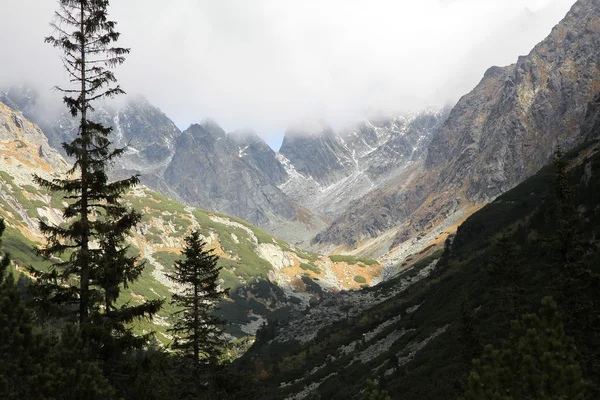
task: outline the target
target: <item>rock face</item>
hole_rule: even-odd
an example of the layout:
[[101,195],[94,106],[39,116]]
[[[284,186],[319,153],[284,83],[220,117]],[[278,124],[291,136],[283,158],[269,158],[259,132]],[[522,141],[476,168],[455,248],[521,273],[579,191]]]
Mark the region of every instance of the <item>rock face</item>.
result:
[[18,183],[30,184],[34,173],[45,178],[51,178],[53,172],[65,172],[68,165],[56,151],[49,146],[47,138],[39,128],[24,117],[23,114],[8,107],[0,102],[0,161],[3,167],[2,171],[9,173]]
[[349,150],[343,143],[331,127],[324,125],[308,127],[294,128],[287,131],[280,150],[281,155],[288,159],[297,171],[304,176],[311,177],[319,184],[328,185],[336,182],[347,175],[347,170],[352,164],[352,156]]
[[267,224],[274,215],[290,220],[295,216],[296,207],[277,186],[286,178],[285,170],[275,157],[275,153],[253,132],[240,132],[228,135],[216,124],[212,120],[190,126],[175,142],[176,151],[164,174],[165,181],[188,203],[201,205],[210,209],[235,215],[255,223]]
[[567,15],[552,31],[549,36],[515,64],[505,67],[491,67],[473,91],[461,98],[428,146],[426,160],[414,163],[412,171],[401,175],[387,185],[372,192],[355,203],[326,230],[315,238],[316,243],[331,243],[355,246],[363,239],[376,236],[390,230],[397,230],[393,244],[401,243],[417,231],[429,229],[459,209],[471,204],[488,202],[534,173],[547,162],[558,145],[568,149],[584,141],[586,135],[581,133],[588,104],[600,90],[600,0],[579,0]]
[[338,217],[348,208],[351,203],[406,170],[413,163],[423,158],[434,132],[441,124],[447,115],[446,111],[430,108],[414,114],[393,118],[378,118],[357,123],[337,132],[325,125],[319,124],[309,127],[291,129],[286,134],[278,158],[286,168],[289,178],[285,183],[279,186],[289,197],[310,210],[331,219]]
[[585,120],[582,126],[582,132],[586,140],[590,140],[600,138],[600,93],[588,106],[588,111],[587,111]]
[[[520,57],[517,63],[503,69],[493,68],[488,71],[478,88],[462,100],[452,113],[448,121],[433,140],[426,166],[430,168],[442,167],[446,172],[440,176],[440,183],[457,184],[457,174],[452,170],[463,170],[465,174],[458,175],[459,180],[468,184],[467,197],[470,201],[489,201],[534,173],[546,163],[558,144],[565,148],[570,148],[581,142],[580,127],[584,119],[588,103],[600,89],[600,2],[596,0],[584,0],[575,4],[565,19],[552,30],[551,34],[525,57]],[[479,106],[473,107],[473,101],[479,102]],[[487,95],[487,101],[481,100]]]

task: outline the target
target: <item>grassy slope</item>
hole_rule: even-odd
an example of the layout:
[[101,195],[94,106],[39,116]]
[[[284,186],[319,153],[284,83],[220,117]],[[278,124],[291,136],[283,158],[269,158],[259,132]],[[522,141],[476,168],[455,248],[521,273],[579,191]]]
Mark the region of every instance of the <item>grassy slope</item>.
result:
[[[281,289],[268,281],[268,274],[273,268],[270,263],[258,255],[257,244],[272,244],[312,264],[322,262],[325,258],[303,250],[292,248],[286,243],[240,219],[199,209],[187,209],[182,205],[154,191],[140,188],[126,197],[133,208],[143,213],[143,218],[132,244],[132,249],[140,249],[144,258],[146,249],[150,248],[154,258],[168,272],[179,257],[179,252],[184,243],[185,237],[195,225],[207,238],[216,237],[215,247],[220,259],[222,286],[229,288],[233,301],[223,302],[221,312],[230,322],[245,323],[255,318],[248,315],[248,309],[260,315],[281,319],[285,319],[292,303],[297,299],[288,299],[287,305],[281,302],[285,297]],[[48,266],[46,262],[36,257],[32,250],[41,237],[27,225],[15,207],[0,198],[0,217],[7,219],[8,227],[4,242],[14,261],[19,265]],[[60,195],[52,195],[29,184],[19,188],[9,174],[0,170],[0,182],[2,189],[23,208],[33,224],[37,224],[37,219],[44,218],[40,210],[58,210],[63,206]],[[139,303],[145,299],[158,298],[170,299],[170,293],[167,287],[155,279],[152,273],[156,266],[148,262],[140,280],[123,292],[121,302]],[[153,330],[166,334],[167,325],[175,309],[167,301],[160,315],[161,320],[139,322],[139,330]],[[217,217],[242,226],[227,225],[210,218]],[[251,296],[244,295],[239,289],[246,286],[250,287]],[[309,270],[316,276],[322,273],[322,269],[317,266]],[[237,328],[231,326],[230,333],[240,336],[244,334]],[[365,264],[374,265],[371,260],[354,261],[361,267]],[[270,307],[265,304],[280,301],[278,306]],[[159,335],[159,339],[166,341],[166,335]]]
[[[318,391],[324,399],[349,399],[366,386],[365,380],[370,377],[378,378],[393,398],[412,399],[452,399],[456,397],[455,381],[462,380],[460,362],[460,347],[457,319],[459,314],[460,292],[466,292],[474,308],[478,309],[476,316],[482,343],[498,343],[497,326],[501,322],[493,294],[493,285],[488,272],[489,261],[494,253],[494,243],[501,233],[510,231],[519,247],[519,254],[527,268],[525,280],[528,299],[532,309],[536,308],[547,284],[557,272],[546,266],[553,260],[541,243],[540,236],[548,227],[547,217],[553,182],[553,168],[549,166],[470,217],[459,229],[450,251],[446,251],[432,275],[396,296],[354,318],[338,322],[321,331],[316,339],[306,345],[291,343],[266,347],[260,342],[240,361],[240,367],[255,369],[259,364],[265,386],[270,387],[273,399],[302,390],[305,385],[325,379]],[[600,234],[600,154],[596,153],[583,163],[590,145],[569,152],[569,159],[580,159],[578,166],[571,171],[572,184],[580,184],[586,161],[592,166],[592,178],[588,186],[580,185],[577,192],[579,204],[584,205],[586,224],[584,231],[591,236]],[[387,351],[367,363],[355,362],[349,366],[354,354],[392,333],[406,329],[405,334],[393,343]],[[361,341],[362,335],[399,316],[400,320],[384,328],[370,341],[347,356],[339,352],[340,347],[354,341]],[[410,347],[423,342],[443,326],[448,328],[412,357]],[[382,374],[405,356],[408,362],[386,377]],[[280,382],[289,382],[309,375],[311,377],[295,385],[279,388]],[[337,359],[311,375],[306,373],[325,364],[328,355],[334,355]],[[397,279],[383,284],[392,287]],[[420,306],[412,313],[414,306]]]

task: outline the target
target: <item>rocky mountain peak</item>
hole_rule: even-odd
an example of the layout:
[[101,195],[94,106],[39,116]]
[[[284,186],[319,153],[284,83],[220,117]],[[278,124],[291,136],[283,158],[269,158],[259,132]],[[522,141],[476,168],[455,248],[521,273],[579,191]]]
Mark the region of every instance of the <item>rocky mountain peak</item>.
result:
[[216,138],[224,138],[226,135],[226,133],[220,125],[215,121],[208,118],[204,118],[199,124],[195,124],[191,125],[204,129],[203,130],[207,133],[211,135]]

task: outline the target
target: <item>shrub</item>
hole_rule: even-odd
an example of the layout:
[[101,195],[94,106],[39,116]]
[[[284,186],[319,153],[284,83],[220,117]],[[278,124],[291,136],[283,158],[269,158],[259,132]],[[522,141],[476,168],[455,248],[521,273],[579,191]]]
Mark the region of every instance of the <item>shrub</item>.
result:
[[364,264],[369,266],[373,265],[377,265],[380,263],[375,259],[367,257],[357,257],[356,260]]
[[355,256],[347,255],[331,255],[329,257],[332,262],[345,262],[349,264],[356,264],[356,258]]
[[321,274],[322,271],[321,270],[317,265],[311,262],[307,263],[302,263],[300,264],[300,268],[304,270],[310,270],[317,274]]

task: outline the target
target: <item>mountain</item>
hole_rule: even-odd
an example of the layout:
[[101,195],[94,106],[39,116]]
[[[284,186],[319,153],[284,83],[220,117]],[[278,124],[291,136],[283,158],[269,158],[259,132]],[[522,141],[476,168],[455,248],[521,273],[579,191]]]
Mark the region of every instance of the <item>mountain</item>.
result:
[[226,134],[220,126],[211,121],[191,125],[175,142],[176,151],[163,176],[185,202],[200,204],[207,208],[221,210],[261,224],[269,223],[269,214],[291,220],[296,212],[296,207],[276,186],[283,181],[286,174],[280,163],[276,160],[274,152],[253,132]]
[[[276,153],[253,131],[226,132],[214,121],[206,120],[181,132],[165,114],[142,97],[128,97],[123,103],[104,103],[95,110],[93,118],[114,129],[114,141],[116,146],[129,146],[126,155],[116,161],[113,176],[118,177],[139,173],[144,184],[169,197],[187,204],[237,216],[291,242],[307,242],[317,233],[326,228],[330,220],[342,214],[352,202],[399,175],[424,158],[434,132],[446,118],[447,111],[432,108],[404,116],[371,118],[336,131],[320,120],[287,130],[280,152]],[[11,87],[0,90],[0,101],[10,105],[41,126],[51,145],[60,152],[62,142],[72,140],[77,133],[77,121],[67,114],[54,111],[34,90],[24,87]]]
[[[129,146],[127,153],[117,163],[117,168],[130,169],[158,169],[168,162],[174,151],[173,145],[175,138],[180,135],[180,131],[170,119],[157,108],[153,106],[143,97],[130,97],[123,103],[104,103],[92,113],[93,118],[106,125],[113,127],[114,141],[115,146]],[[49,110],[57,104],[47,104],[34,89],[26,87],[11,86],[0,90],[0,101],[13,108],[22,112],[24,116],[37,124],[48,138],[49,144],[63,154],[62,143],[72,141],[78,133],[78,121],[68,114]]]
[[572,148],[586,139],[580,131],[588,104],[600,88],[600,2],[596,0],[581,0],[574,5],[563,20],[553,28],[552,32],[526,56],[520,57],[516,64],[505,67],[491,67],[474,90],[461,98],[431,140],[424,158],[412,164],[405,172],[356,201],[323,232],[315,237],[314,242],[322,247],[343,245],[351,249],[363,247],[365,252],[379,255],[391,250],[387,257],[397,261],[396,251],[417,236],[435,230],[442,231],[533,174],[546,163],[556,147]]
[[[172,121],[159,109],[153,106],[144,97],[131,97],[122,103],[103,103],[94,110],[92,117],[107,126],[113,127],[113,143],[119,147],[128,146],[128,150],[114,165],[113,174],[117,176],[143,172],[143,183],[160,190],[171,197],[177,198],[177,194],[170,189],[162,177],[162,173],[175,152],[174,144],[176,139],[181,133]],[[21,111],[25,117],[38,125],[47,137],[49,145],[65,156],[61,143],[73,141],[78,131],[78,120],[73,118],[61,108],[59,111],[55,109],[58,105],[47,99],[31,88],[24,86],[13,86],[0,89],[0,101],[16,110]]]
[[330,219],[336,218],[344,212],[352,202],[401,173],[413,163],[423,158],[426,154],[426,150],[436,129],[440,126],[447,114],[444,110],[429,108],[420,112],[392,118],[386,117],[373,118],[351,125],[336,132],[322,121],[289,129],[286,133],[278,157],[288,171],[288,179],[279,187],[293,200],[316,213]]
[[[159,109],[148,102],[145,98],[132,96],[121,103],[114,102],[101,104],[92,114],[92,118],[113,128],[115,146],[128,146],[127,152],[115,162],[111,175],[118,177],[139,173],[143,184],[169,197],[187,204],[237,216],[278,234],[293,242],[307,240],[326,227],[325,221],[287,197],[278,187],[287,178],[287,173],[268,145],[253,132],[240,131],[227,134],[215,123],[209,120],[191,126],[183,132]],[[61,143],[71,141],[77,134],[78,122],[68,114],[53,110],[51,105],[31,88],[14,86],[0,89],[0,101],[20,111],[28,118],[39,125],[46,136],[50,145],[64,155]]]
[[[377,381],[380,388],[388,391],[391,398],[414,399],[454,399],[459,396],[471,365],[471,360],[465,361],[463,352],[465,345],[460,323],[461,293],[468,297],[474,328],[482,344],[499,345],[509,333],[501,328],[509,323],[502,306],[504,299],[498,291],[497,276],[491,273],[491,262],[499,253],[498,238],[506,233],[515,247],[515,259],[519,261],[523,276],[519,282],[523,289],[522,312],[533,312],[539,309],[541,297],[557,291],[555,284],[560,273],[557,254],[560,250],[548,245],[548,238],[557,228],[553,219],[555,184],[554,166],[549,165],[470,216],[459,228],[455,236],[447,241],[443,254],[436,252],[416,262],[414,253],[399,276],[365,290],[328,295],[324,300],[309,309],[299,318],[283,324],[269,326],[257,333],[257,341],[235,365],[240,370],[253,370],[267,393],[265,399],[300,399],[311,398],[344,399],[353,398],[367,387],[367,378]],[[579,212],[582,221],[578,234],[593,243],[581,261],[595,272],[600,273],[598,238],[600,231],[600,211],[598,205],[600,186],[600,132],[597,128],[593,131],[584,130],[581,135],[597,138],[580,146],[565,156],[570,184],[574,186],[575,201],[573,205]],[[599,291],[590,292],[590,301],[597,301]],[[596,338],[589,336],[582,339],[595,344]],[[597,376],[586,376],[587,380],[597,382]]]
[[[122,301],[138,302],[145,298],[169,298],[171,292],[178,288],[165,277],[184,246],[184,237],[194,229],[198,229],[207,243],[220,258],[219,263],[223,268],[220,277],[222,286],[231,288],[229,299],[220,306],[225,319],[230,321],[228,332],[236,336],[253,335],[265,320],[275,318],[285,320],[293,312],[300,312],[329,292],[357,288],[372,283],[380,274],[382,267],[377,261],[366,258],[335,256],[326,257],[298,249],[238,218],[184,205],[140,185],[126,195],[126,201],[143,215],[141,222],[132,233],[131,246],[139,251],[147,266],[140,280],[124,291]],[[48,264],[35,256],[32,247],[40,245],[44,239],[39,230],[39,219],[59,224],[63,221],[60,210],[63,206],[62,197],[37,187],[33,181],[33,173],[49,179],[62,175],[69,169],[69,164],[50,146],[44,133],[21,113],[0,102],[0,218],[4,218],[8,226],[3,243],[19,271],[23,271],[22,266],[31,264],[44,268]],[[139,330],[156,330],[164,343],[170,340],[166,330],[171,324],[173,308],[167,304],[155,320],[138,325]],[[249,152],[258,151],[250,148],[256,138],[240,133],[231,137],[237,144],[247,143]],[[177,138],[185,137],[186,132]]]

